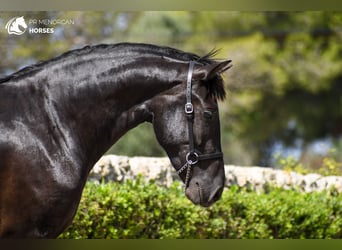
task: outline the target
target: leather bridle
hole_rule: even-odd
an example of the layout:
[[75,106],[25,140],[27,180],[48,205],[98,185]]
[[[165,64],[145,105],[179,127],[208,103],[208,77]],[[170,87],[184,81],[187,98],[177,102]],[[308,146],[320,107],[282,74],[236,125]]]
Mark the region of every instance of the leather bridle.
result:
[[188,73],[187,78],[186,95],[185,114],[187,118],[188,127],[189,141],[189,152],[187,153],[185,158],[186,162],[178,171],[177,169],[177,174],[179,175],[186,170],[187,170],[185,181],[185,187],[187,188],[191,177],[191,173],[192,167],[200,161],[206,160],[223,158],[223,152],[216,152],[207,154],[203,154],[199,151],[195,149],[194,140],[193,126],[194,120],[194,108],[192,102],[192,77],[194,69],[195,61],[190,61]]

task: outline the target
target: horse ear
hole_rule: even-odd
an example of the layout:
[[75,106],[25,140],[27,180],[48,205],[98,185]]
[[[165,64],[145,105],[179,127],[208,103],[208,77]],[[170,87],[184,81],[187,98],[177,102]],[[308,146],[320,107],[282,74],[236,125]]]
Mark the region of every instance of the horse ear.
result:
[[213,78],[218,75],[222,74],[225,71],[232,67],[231,62],[231,60],[226,60],[226,61],[205,65],[199,67],[195,67],[193,74],[193,79],[198,80],[209,80]]

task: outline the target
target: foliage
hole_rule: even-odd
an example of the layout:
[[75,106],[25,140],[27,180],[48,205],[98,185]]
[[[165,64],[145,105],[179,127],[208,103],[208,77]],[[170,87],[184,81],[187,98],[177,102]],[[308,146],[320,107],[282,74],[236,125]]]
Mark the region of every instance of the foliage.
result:
[[342,175],[342,170],[341,172],[342,166],[342,162],[338,162],[334,159],[329,157],[325,157],[323,160],[322,168],[320,169],[319,173],[325,175]]
[[283,157],[282,155],[278,154],[276,154],[275,157],[276,161],[276,165],[287,171],[293,171],[302,174],[307,174],[311,171],[308,169],[303,167],[303,164],[299,162],[301,161],[295,159],[293,156]]
[[153,183],[147,183],[140,180],[120,184],[116,183],[96,184],[91,182],[86,185],[79,208],[73,223],[59,238],[103,238],[107,239],[120,238],[220,238],[240,238],[244,239],[261,238],[265,239],[276,238],[342,238],[342,196],[336,192],[308,193],[301,193],[289,190],[272,189],[267,193],[257,193],[234,187],[224,191],[222,199],[210,208],[203,208],[193,205],[185,196],[179,183],[175,183],[171,188],[160,187]]
[[342,50],[340,28],[342,23],[333,25],[329,22],[341,14],[331,13],[331,19],[325,12],[308,12],[302,13],[264,13],[265,22],[263,28],[253,34],[242,37],[234,38],[227,42],[223,42],[225,53],[233,58],[235,67],[227,76],[230,95],[227,102],[228,106],[224,111],[224,117],[231,117],[230,123],[224,124],[224,131],[233,131],[238,138],[244,142],[249,154],[253,154],[254,162],[264,165],[269,165],[274,144],[280,142],[288,146],[294,146],[299,139],[304,147],[308,144],[320,139],[328,137],[336,138],[340,137],[339,121],[341,117],[341,87],[340,83],[342,63],[340,55]]
[[282,156],[279,152],[275,156],[275,165],[285,170],[297,172],[302,174],[315,173],[325,176],[329,176],[333,175],[340,176],[342,175],[342,163],[335,154],[336,150],[335,148],[329,150],[327,155],[321,157],[321,162],[320,166],[316,169],[305,165],[299,160],[290,155],[286,157]]

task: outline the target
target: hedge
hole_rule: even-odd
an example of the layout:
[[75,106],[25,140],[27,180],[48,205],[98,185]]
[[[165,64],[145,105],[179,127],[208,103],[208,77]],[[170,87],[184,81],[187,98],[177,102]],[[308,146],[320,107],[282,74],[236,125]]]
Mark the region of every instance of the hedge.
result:
[[90,181],[85,187],[78,211],[72,224],[59,238],[88,238],[114,239],[159,238],[238,238],[247,239],[260,238],[264,239],[281,238],[313,238],[317,239],[328,238],[342,238],[342,195],[332,191],[327,192],[303,193],[289,190],[271,189],[265,193],[258,193],[235,187],[225,190],[221,199],[210,208],[203,208],[192,204],[185,196],[179,183],[174,183],[171,188],[162,187],[152,183],[147,183],[139,179],[135,181],[128,181],[122,184],[116,183],[107,183],[97,184]]

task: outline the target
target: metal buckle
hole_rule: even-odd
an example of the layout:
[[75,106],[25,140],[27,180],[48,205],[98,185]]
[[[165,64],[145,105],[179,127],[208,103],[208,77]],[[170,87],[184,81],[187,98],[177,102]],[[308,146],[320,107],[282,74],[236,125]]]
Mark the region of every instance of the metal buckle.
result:
[[186,103],[185,106],[185,112],[186,114],[190,114],[193,113],[193,109],[194,111],[192,103]]
[[186,161],[189,165],[193,165],[196,164],[199,160],[198,156],[199,158],[199,155],[195,152],[189,152],[186,156]]

